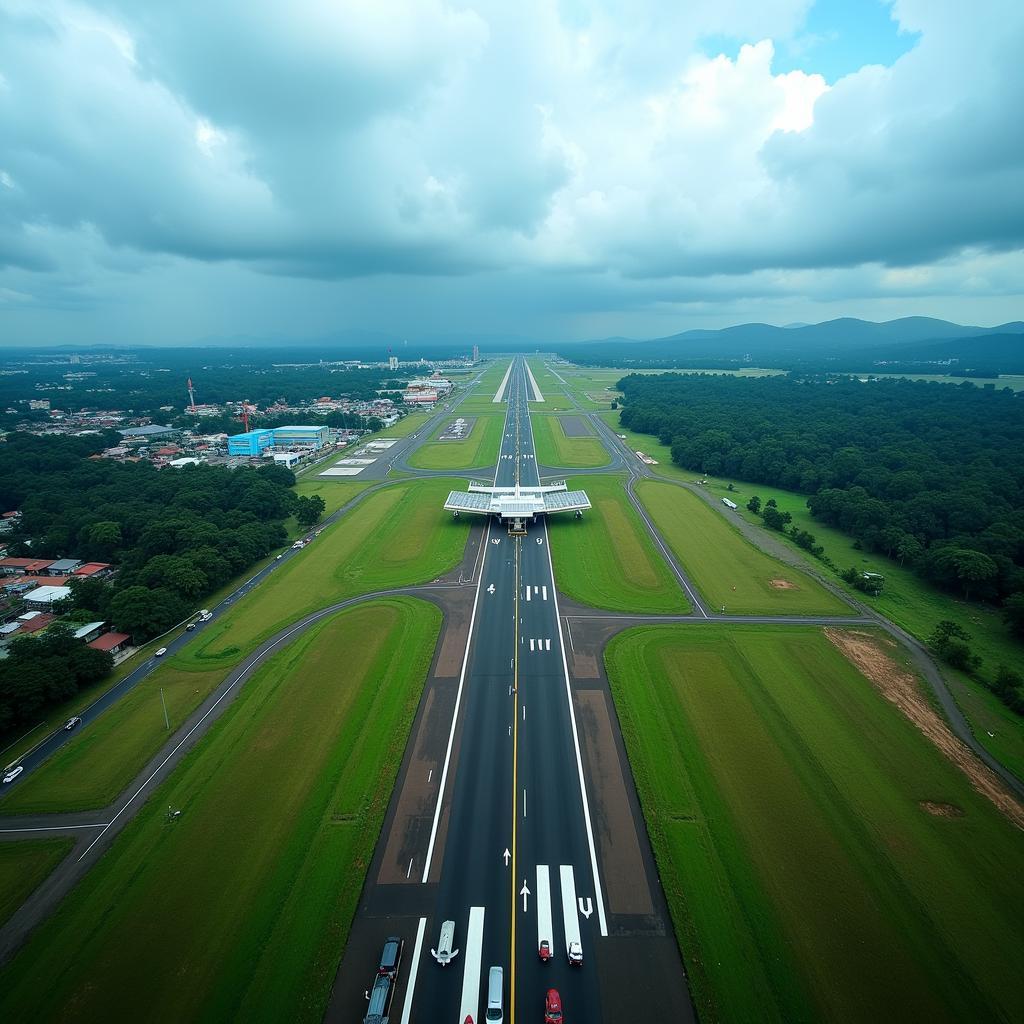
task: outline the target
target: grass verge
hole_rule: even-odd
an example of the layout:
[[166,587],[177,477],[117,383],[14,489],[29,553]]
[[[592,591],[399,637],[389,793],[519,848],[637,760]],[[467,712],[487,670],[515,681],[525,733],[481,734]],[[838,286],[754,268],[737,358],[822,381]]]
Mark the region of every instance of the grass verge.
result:
[[560,591],[578,602],[598,608],[624,612],[681,614],[691,610],[691,605],[655,546],[635,509],[627,498],[622,476],[592,476],[586,480],[586,491],[594,507],[582,520],[556,516],[550,518],[548,525],[555,576]]
[[834,615],[853,614],[850,608],[809,576],[772,558],[752,545],[698,497],[682,488],[652,480],[643,480],[636,484],[636,493],[663,537],[710,605],[734,614],[809,614]]
[[457,441],[439,441],[435,439],[446,429],[449,421],[445,419],[435,432],[434,439],[416,450],[408,459],[409,464],[417,468],[443,470],[493,466],[497,461],[504,419],[504,406],[493,406],[496,411],[476,414],[476,420],[468,437]]
[[572,468],[597,468],[610,463],[610,457],[601,440],[595,435],[590,434],[582,437],[570,437],[565,434],[561,416],[535,415],[531,419],[536,450],[537,461],[544,466]]
[[0,925],[4,924],[35,890],[53,871],[74,846],[74,840],[67,838],[52,838],[0,842]]
[[[441,614],[431,606],[409,599],[391,599],[343,612],[310,631],[264,665],[200,747],[193,751],[127,827],[104,858],[2,972],[0,1008],[5,1019],[120,1020],[320,1020],[390,794],[439,631]],[[167,805],[183,810],[177,824],[165,823]]]
[[1019,963],[1024,950],[1024,859],[1019,834],[816,629],[795,627],[662,627],[634,629],[611,641],[605,657],[623,734],[699,1013],[707,1020],[1011,1020],[1020,1008]]

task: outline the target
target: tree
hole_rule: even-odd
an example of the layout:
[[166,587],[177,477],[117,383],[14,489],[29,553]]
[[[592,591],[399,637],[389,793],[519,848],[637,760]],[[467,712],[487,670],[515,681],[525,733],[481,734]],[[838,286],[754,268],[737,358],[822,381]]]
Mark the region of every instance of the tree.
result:
[[973,654],[970,648],[971,636],[955,623],[949,620],[942,620],[928,639],[928,645],[936,654],[953,667],[968,672],[974,672],[980,667],[981,658]]
[[1009,596],[1004,603],[1003,608],[1004,618],[1010,628],[1017,636],[1024,637],[1024,592],[1017,592]]
[[301,495],[295,498],[294,515],[300,526],[304,529],[309,529],[319,521],[327,507],[323,498],[318,495],[307,496]]
[[111,619],[117,629],[130,635],[135,643],[141,643],[163,632],[185,617],[191,606],[170,591],[159,588],[153,589],[143,586],[133,586],[119,592],[111,601],[110,610]]
[[748,502],[746,508],[755,514],[759,514],[761,507],[761,498],[757,495],[753,495]]

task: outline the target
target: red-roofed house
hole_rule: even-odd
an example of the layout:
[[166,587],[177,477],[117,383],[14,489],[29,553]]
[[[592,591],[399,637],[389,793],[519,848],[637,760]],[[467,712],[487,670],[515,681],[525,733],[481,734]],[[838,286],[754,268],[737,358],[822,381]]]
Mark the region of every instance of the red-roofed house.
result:
[[48,560],[42,560],[31,558],[5,558],[0,560],[0,574],[10,575],[21,574],[32,574],[48,567],[52,562]]
[[128,643],[130,639],[129,635],[111,632],[103,635],[88,644],[89,647],[99,650],[108,651],[113,654],[115,654],[122,650]]
[[90,562],[82,565],[75,569],[71,575],[75,578],[102,578],[110,574],[111,570],[111,565],[107,563],[102,563]]

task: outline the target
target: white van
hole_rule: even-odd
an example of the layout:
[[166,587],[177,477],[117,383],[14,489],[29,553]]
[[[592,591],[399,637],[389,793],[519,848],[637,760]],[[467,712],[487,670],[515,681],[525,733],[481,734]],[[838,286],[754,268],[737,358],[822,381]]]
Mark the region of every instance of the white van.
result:
[[488,983],[488,991],[487,1008],[485,1020],[497,1024],[503,1024],[503,969],[499,966],[493,966],[489,968]]

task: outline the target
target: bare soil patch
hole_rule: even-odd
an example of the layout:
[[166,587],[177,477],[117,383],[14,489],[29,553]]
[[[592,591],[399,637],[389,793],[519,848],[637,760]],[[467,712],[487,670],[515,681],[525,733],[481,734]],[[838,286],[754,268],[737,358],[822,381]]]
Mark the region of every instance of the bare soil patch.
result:
[[784,579],[773,579],[769,581],[772,588],[783,590],[793,590],[798,589],[796,584]]
[[[964,744],[954,735],[946,723],[928,703],[920,691],[916,677],[892,659],[873,636],[860,632],[825,628],[825,635],[873,684],[893,704],[953,763],[967,776],[974,788],[1002,812],[1017,827],[1024,830],[1024,807],[1004,787],[1000,779]],[[951,806],[922,801],[923,808]]]
[[963,817],[964,813],[963,809],[954,805],[942,802],[926,801],[920,801],[919,804],[926,812],[935,816],[951,818]]

